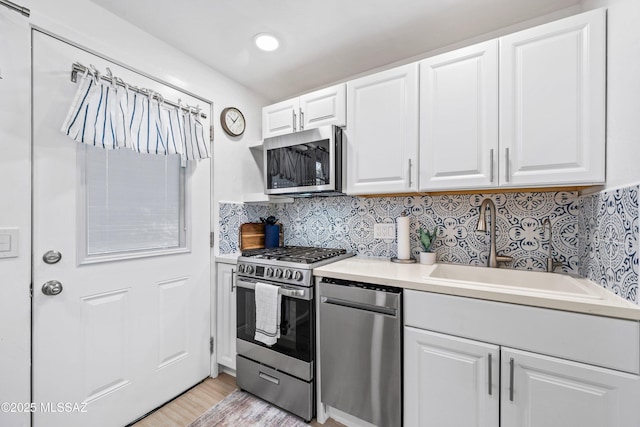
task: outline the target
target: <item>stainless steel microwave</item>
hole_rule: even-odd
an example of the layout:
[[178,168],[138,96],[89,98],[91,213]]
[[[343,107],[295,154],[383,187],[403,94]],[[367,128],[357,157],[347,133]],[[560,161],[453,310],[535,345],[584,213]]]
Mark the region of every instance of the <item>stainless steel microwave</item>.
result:
[[278,195],[310,196],[315,195],[334,195],[342,193],[343,151],[342,145],[343,133],[340,127],[332,125],[264,139],[264,172],[265,194]]

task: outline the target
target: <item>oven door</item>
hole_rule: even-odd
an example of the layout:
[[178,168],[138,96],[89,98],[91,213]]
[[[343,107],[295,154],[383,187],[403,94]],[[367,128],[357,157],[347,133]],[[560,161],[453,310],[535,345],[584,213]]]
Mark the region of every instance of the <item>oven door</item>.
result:
[[280,286],[282,297],[280,339],[272,346],[268,346],[254,339],[256,318],[255,301],[255,280],[239,277],[237,281],[237,348],[238,354],[279,369],[301,378],[309,377],[312,371],[315,352],[315,310],[313,298],[313,287],[303,287],[288,285],[281,285],[271,282],[270,284]]

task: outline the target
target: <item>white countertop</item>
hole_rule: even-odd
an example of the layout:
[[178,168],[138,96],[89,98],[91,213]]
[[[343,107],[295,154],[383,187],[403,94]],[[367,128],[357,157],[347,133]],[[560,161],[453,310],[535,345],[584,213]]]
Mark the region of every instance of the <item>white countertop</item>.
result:
[[[386,259],[367,257],[352,257],[314,269],[314,276],[343,279],[368,283],[392,286],[415,290],[510,303],[618,318],[625,319],[640,320],[640,307],[625,300],[587,279],[555,273],[532,272],[511,270],[495,271],[484,267],[455,266],[450,264],[423,265],[418,263],[412,264],[393,263]],[[446,276],[449,271],[457,274],[458,269],[464,275],[472,278],[475,272],[478,279],[456,280]],[[515,278],[524,277],[523,285],[504,284],[505,280]],[[497,278],[496,283],[488,283],[493,274]],[[566,290],[575,287],[575,292]],[[530,283],[540,283],[539,287]],[[437,270],[438,265],[443,266]]]
[[234,253],[230,254],[224,254],[215,256],[214,261],[217,263],[236,264],[237,262],[237,258],[242,254],[238,253]]

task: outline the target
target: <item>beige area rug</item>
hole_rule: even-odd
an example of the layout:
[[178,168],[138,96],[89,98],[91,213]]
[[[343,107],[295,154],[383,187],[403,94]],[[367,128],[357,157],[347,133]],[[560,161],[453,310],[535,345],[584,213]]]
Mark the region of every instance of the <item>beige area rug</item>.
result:
[[236,390],[220,402],[212,407],[187,427],[211,427],[215,426],[224,427],[303,427],[308,425],[300,419],[260,399],[240,390]]

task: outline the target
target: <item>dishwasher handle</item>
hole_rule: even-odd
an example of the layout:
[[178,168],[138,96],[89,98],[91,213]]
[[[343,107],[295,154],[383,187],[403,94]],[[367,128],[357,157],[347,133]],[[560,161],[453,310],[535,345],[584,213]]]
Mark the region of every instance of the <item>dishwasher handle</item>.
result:
[[320,302],[324,304],[340,306],[342,307],[356,309],[371,312],[377,314],[387,315],[393,317],[397,317],[397,310],[398,309],[394,308],[363,303],[331,297],[321,296]]

